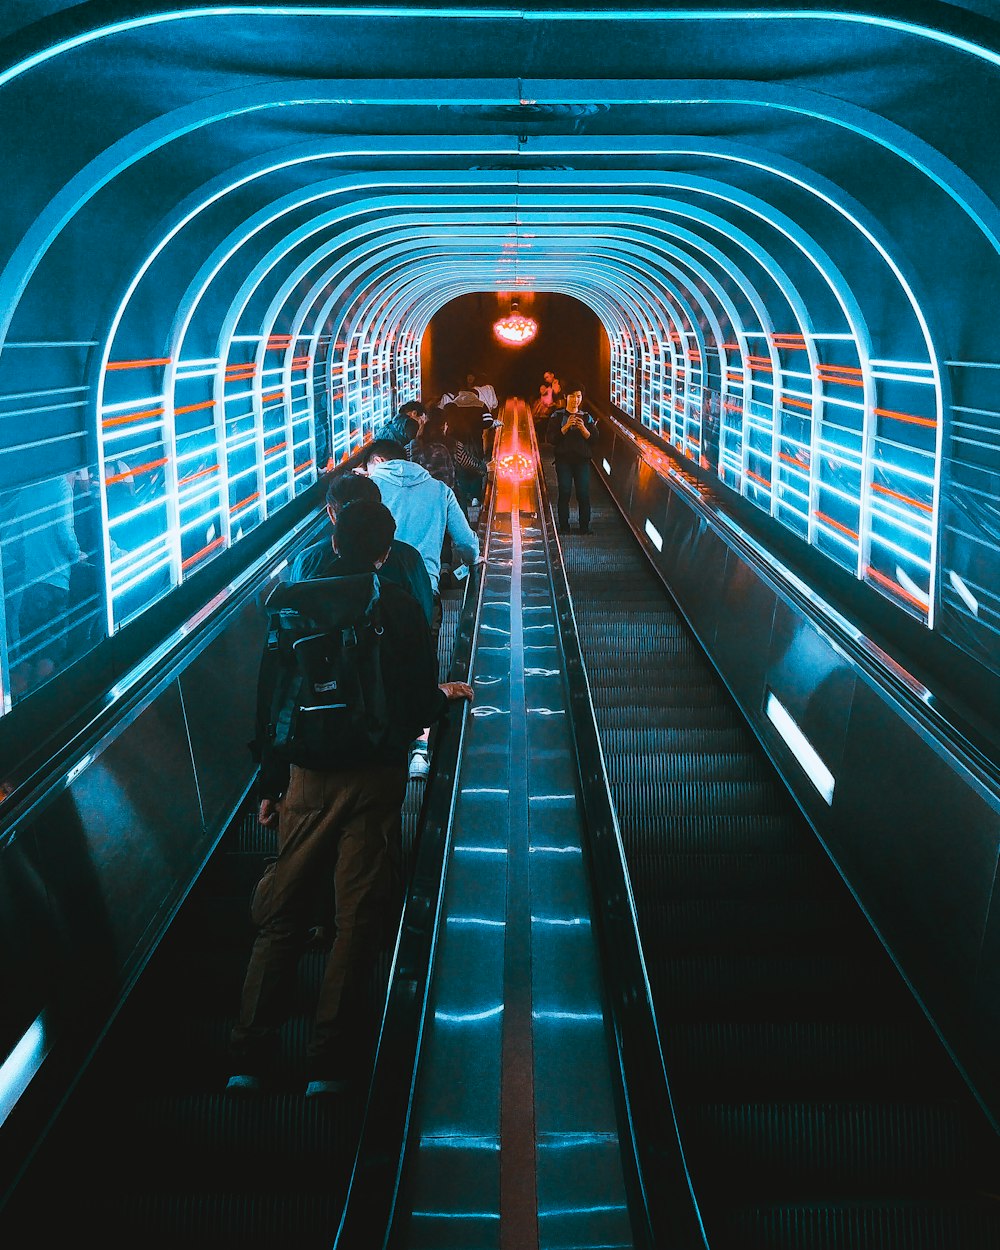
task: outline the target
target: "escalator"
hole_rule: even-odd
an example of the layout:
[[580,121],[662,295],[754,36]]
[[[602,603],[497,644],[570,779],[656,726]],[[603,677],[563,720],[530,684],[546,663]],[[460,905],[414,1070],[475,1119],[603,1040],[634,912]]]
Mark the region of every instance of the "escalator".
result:
[[[253,933],[248,907],[251,891],[275,845],[275,833],[259,824],[251,800],[229,828],[0,1216],[0,1239],[7,1250],[63,1244],[84,1236],[105,1247],[148,1246],[325,1250],[334,1243],[365,1113],[365,1087],[337,1098],[305,1098],[305,1047],[311,1012],[327,956],[320,934],[299,965],[293,1012],[281,1035],[280,1078],[268,1094],[250,1096],[226,1093],[228,1033],[233,1023]],[[461,590],[444,594],[439,650],[442,680],[448,675],[463,603]],[[422,814],[425,782],[409,782],[403,813],[404,868],[409,873]],[[385,950],[368,996],[373,1037],[384,1002],[392,950]]]
[[[1000,1153],[995,1132],[855,900],[803,817],[604,488],[596,483],[592,535],[567,534],[560,540],[577,630],[629,872],[663,1054],[688,1167],[711,1250],[983,1250],[1000,1245]],[[556,498],[552,464],[546,467],[547,493]]]

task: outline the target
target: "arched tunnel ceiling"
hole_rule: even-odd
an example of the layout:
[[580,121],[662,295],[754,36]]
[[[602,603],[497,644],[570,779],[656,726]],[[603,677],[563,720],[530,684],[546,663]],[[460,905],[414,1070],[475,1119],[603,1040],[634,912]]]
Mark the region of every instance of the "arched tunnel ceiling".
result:
[[466,290],[550,289],[576,293],[603,317],[664,287],[697,309],[704,289],[757,309],[779,332],[845,326],[881,355],[983,354],[987,328],[958,312],[990,298],[995,287],[999,230],[993,126],[999,28],[982,5],[875,4],[867,15],[792,6],[648,8],[626,5],[524,9],[501,6],[137,5],[10,5],[0,99],[10,196],[0,230],[4,327],[10,338],[104,339],[137,273],[129,351],[162,351],[165,326],[233,319],[236,298],[291,311],[323,289],[412,292],[424,324],[439,304]]

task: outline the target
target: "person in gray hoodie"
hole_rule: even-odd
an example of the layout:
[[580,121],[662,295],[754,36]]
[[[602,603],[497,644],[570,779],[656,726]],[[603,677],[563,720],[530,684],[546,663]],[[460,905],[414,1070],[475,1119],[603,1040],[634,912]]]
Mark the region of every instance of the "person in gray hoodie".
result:
[[[364,448],[356,471],[365,474],[378,485],[382,501],[392,514],[396,524],[396,539],[417,548],[424,562],[434,592],[434,616],[431,628],[436,649],[442,618],[440,595],[441,556],[446,536],[450,538],[453,555],[458,567],[475,565],[479,558],[479,543],[453,490],[429,474],[422,466],[407,460],[405,450],[393,440],[374,440]],[[411,779],[425,778],[429,771],[429,726],[411,746],[409,773]]]
[[378,484],[382,500],[396,519],[396,538],[417,548],[423,558],[435,595],[439,595],[442,550],[446,535],[450,537],[456,561],[471,566],[479,559],[478,537],[470,526],[453,490],[444,483],[436,479],[422,466],[407,460],[405,450],[392,440],[374,440],[365,449],[357,471],[363,472]]

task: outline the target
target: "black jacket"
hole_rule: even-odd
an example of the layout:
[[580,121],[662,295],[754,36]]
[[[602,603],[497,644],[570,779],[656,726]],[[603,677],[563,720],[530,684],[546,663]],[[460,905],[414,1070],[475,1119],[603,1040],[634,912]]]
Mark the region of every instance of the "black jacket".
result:
[[562,424],[570,414],[565,408],[559,408],[550,415],[546,429],[546,442],[553,447],[555,459],[578,463],[590,460],[599,440],[599,429],[596,421],[590,413],[582,409],[576,415],[582,417],[590,435],[589,439],[575,428],[564,434],[562,430]]
[[[417,549],[410,544],[394,539],[390,548],[389,556],[379,571],[380,584],[391,583],[410,593],[420,605],[430,626],[434,613],[434,591],[422,557]],[[290,571],[289,582],[344,575],[349,571],[342,563],[329,537],[311,546],[297,556]]]
[[[392,731],[388,743],[376,752],[346,753],[339,765],[346,769],[356,769],[377,764],[405,764],[409,745],[424,729],[445,716],[449,702],[438,684],[438,659],[423,611],[413,596],[389,582],[380,584],[382,637],[379,651]],[[259,722],[257,742],[260,752],[259,797],[278,799],[287,788],[290,771],[289,761],[275,752]],[[365,570],[344,567],[342,560],[337,572],[341,574],[356,573]],[[262,701],[258,709],[258,720],[266,711]]]

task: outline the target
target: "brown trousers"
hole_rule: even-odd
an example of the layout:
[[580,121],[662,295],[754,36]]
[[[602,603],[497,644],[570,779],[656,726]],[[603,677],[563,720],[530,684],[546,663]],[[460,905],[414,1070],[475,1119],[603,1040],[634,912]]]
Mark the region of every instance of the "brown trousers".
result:
[[390,928],[398,922],[400,901],[401,813],[407,782],[406,760],[397,764],[372,766],[352,771],[319,772],[293,766],[288,788],[280,806],[278,830],[278,856],[245,977],[238,1022],[230,1035],[233,1055],[248,1060],[247,1068],[268,1062],[273,1055],[277,1031],[289,1013],[297,963],[307,944],[321,894],[333,891],[336,931],[319,994],[307,1051],[311,1069],[333,1076],[359,1058],[366,987],[378,952]]

